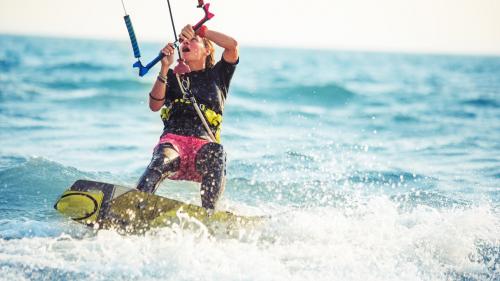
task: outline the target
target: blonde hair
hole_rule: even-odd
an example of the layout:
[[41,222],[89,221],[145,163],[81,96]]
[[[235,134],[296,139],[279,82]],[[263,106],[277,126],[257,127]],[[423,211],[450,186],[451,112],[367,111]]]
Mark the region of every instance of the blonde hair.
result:
[[203,38],[203,42],[206,49],[207,48],[209,50],[209,54],[206,58],[205,63],[205,67],[208,68],[212,68],[215,64],[215,49],[213,43],[209,39]]

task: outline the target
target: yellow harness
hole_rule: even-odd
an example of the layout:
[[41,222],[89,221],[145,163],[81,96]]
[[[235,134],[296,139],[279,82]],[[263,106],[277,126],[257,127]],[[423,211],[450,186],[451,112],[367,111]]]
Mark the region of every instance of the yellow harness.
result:
[[[220,138],[221,126],[223,119],[222,115],[214,111],[203,104],[199,104],[199,108],[203,113],[208,123],[216,128],[216,132],[215,137],[217,143],[220,143]],[[183,98],[178,98],[173,101],[170,105],[161,109],[161,118],[164,122],[169,120],[170,116],[172,110],[173,104],[178,103],[187,104],[191,104],[191,101]]]

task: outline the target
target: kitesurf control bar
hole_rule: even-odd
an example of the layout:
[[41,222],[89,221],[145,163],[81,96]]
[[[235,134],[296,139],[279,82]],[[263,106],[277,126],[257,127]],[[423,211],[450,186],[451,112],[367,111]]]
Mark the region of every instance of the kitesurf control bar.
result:
[[[134,53],[134,57],[138,59],[132,66],[139,68],[139,76],[143,76],[148,73],[150,69],[165,57],[164,53],[160,52],[158,56],[156,57],[150,62],[147,65],[143,66],[140,60],[140,52],[138,44],[132,24],[131,20],[129,16],[125,11],[126,15],[124,17],[125,22],[130,39]],[[198,7],[203,9],[205,14],[203,19],[202,19],[192,27],[195,33],[203,24],[215,16],[209,10],[210,3],[204,4],[203,0],[199,0],[198,3],[199,3]],[[179,49],[180,42],[177,38],[176,41],[173,43],[175,48]]]

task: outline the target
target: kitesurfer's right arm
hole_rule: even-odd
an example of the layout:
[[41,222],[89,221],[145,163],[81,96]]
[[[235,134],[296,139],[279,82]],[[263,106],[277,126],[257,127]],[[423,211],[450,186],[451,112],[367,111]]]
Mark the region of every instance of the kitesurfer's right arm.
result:
[[168,43],[162,50],[162,52],[165,56],[161,61],[161,68],[160,72],[158,76],[149,95],[149,106],[152,111],[159,111],[164,104],[166,98],[166,94],[168,89],[168,84],[166,83],[167,75],[169,68],[173,63],[174,59],[174,46],[172,43]]

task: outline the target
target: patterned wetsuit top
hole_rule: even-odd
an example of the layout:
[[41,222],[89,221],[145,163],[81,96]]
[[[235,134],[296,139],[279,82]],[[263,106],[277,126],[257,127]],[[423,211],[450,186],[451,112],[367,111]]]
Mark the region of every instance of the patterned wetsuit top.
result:
[[[193,71],[187,74],[190,80],[190,88],[198,103],[204,105],[217,113],[222,115],[224,107],[224,102],[227,96],[230,82],[239,60],[234,63],[228,63],[223,58],[211,68],[198,71]],[[169,133],[187,136],[194,136],[206,139],[210,139],[203,125],[192,104],[173,102],[177,99],[183,98],[176,76],[170,68],[167,74],[168,85],[165,103],[167,107],[172,106],[170,111],[168,120],[164,121],[164,128],[163,135]]]

